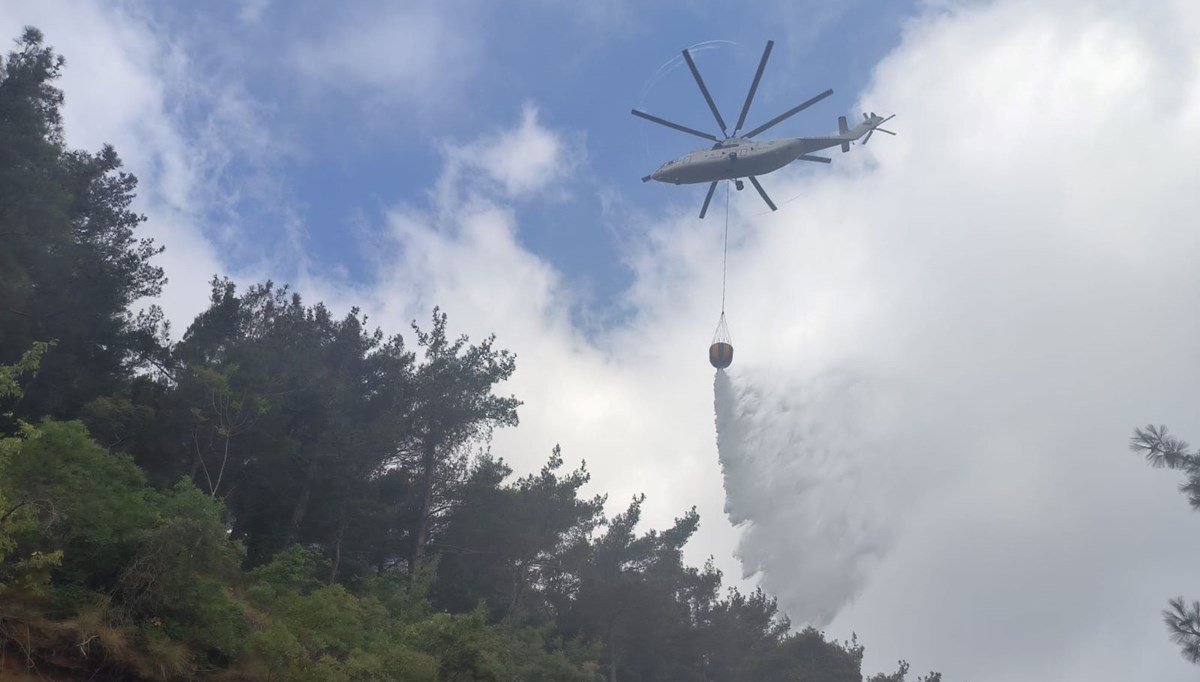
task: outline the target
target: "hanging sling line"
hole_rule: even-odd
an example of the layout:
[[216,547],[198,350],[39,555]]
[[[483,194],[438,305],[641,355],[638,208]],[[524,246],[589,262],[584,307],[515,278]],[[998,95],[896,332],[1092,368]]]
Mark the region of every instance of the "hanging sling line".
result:
[[729,200],[730,196],[729,185],[727,182],[726,187],[726,201],[725,224],[723,252],[722,269],[722,292],[721,315],[724,318],[725,309],[726,287],[727,253],[729,218]]

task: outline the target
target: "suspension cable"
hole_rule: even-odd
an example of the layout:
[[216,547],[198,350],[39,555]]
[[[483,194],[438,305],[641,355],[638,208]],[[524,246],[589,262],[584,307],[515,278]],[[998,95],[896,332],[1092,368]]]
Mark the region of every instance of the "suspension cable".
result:
[[721,314],[724,318],[725,308],[726,290],[727,252],[728,238],[729,216],[729,203],[730,195],[729,184],[727,181],[726,186],[726,200],[725,223],[722,269],[722,293]]

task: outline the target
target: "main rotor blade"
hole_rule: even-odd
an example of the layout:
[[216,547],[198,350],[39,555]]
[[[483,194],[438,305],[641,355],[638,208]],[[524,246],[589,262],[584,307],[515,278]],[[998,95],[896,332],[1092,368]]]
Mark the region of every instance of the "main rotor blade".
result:
[[768,40],[767,44],[759,64],[734,131],[734,137],[742,127],[744,123],[767,63],[768,59],[773,47],[773,40]]
[[753,130],[742,137],[745,138],[751,138],[814,104],[827,97],[833,94],[833,90],[829,89],[824,92],[816,96]]
[[760,184],[754,176],[748,176],[748,178],[762,198],[772,211],[776,211],[777,209],[776,205],[770,199]]
[[718,123],[722,133],[728,138],[727,127],[702,79],[689,51],[686,48],[682,53],[706,101]]
[[811,155],[802,155],[796,158],[800,160],[815,162],[826,163],[826,164],[831,163],[831,159],[827,157],[823,157]]
[[714,180],[710,185],[700,212],[699,219],[704,219],[712,197],[717,187],[718,182]]
[[674,123],[658,117],[634,109],[630,112],[636,116],[665,126],[715,142],[721,141],[712,134],[706,133]]

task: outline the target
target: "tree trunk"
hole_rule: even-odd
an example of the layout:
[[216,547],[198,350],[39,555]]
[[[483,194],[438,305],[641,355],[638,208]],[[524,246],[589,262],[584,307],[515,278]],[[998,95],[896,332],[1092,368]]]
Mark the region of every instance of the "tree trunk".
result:
[[349,524],[349,520],[343,520],[339,525],[334,547],[334,559],[329,579],[329,584],[332,585],[336,582],[338,573],[340,566],[341,550],[341,546],[344,534]]
[[317,458],[314,454],[305,473],[302,489],[294,506],[286,541],[287,546],[297,541],[301,524],[307,511],[307,507],[311,498],[312,486],[316,476],[317,464]]
[[426,546],[431,519],[431,513],[433,502],[433,490],[436,447],[432,438],[423,443],[422,462],[421,503],[417,530],[414,542],[410,573],[415,579],[420,564],[426,556]]
[[517,561],[511,570],[512,584],[512,593],[507,612],[506,617],[510,617],[515,618],[517,610],[519,606],[520,600],[526,580],[526,565],[524,561]]
[[202,472],[203,464],[199,451],[197,451],[189,476],[191,480],[195,481],[200,473]]
[[224,445],[220,469],[218,471],[217,479],[212,488],[212,496],[217,498],[217,492],[221,483],[228,459],[231,436],[227,433],[224,439]]
[[609,682],[617,682],[616,663],[614,640],[613,633],[614,627],[613,627],[615,619],[610,617],[608,621],[607,634],[610,661],[609,672]]

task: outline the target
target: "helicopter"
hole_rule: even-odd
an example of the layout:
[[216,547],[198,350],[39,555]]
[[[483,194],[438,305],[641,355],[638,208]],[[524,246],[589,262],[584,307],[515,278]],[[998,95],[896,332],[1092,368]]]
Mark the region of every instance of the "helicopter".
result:
[[850,144],[860,139],[865,146],[875,131],[897,135],[879,126],[896,116],[881,117],[874,113],[863,114],[863,120],[851,129],[845,116],[838,118],[839,134],[820,137],[798,137],[759,141],[752,138],[833,94],[833,90],[829,89],[744,134],[740,134],[775,41],[768,40],[733,133],[730,133],[699,72],[688,49],[683,49],[682,54],[724,137],[720,140],[715,135],[681,125],[636,109],[631,110],[633,115],[658,124],[714,142],[711,148],[698,150],[667,162],[641,180],[645,183],[652,180],[676,185],[710,183],[698,218],[704,218],[718,183],[724,180],[734,180],[737,191],[744,189],[742,178],[748,179],[772,212],[778,210],[755,176],[765,175],[798,160],[830,164],[831,158],[811,154],[817,151],[838,146],[845,152],[849,151]]

